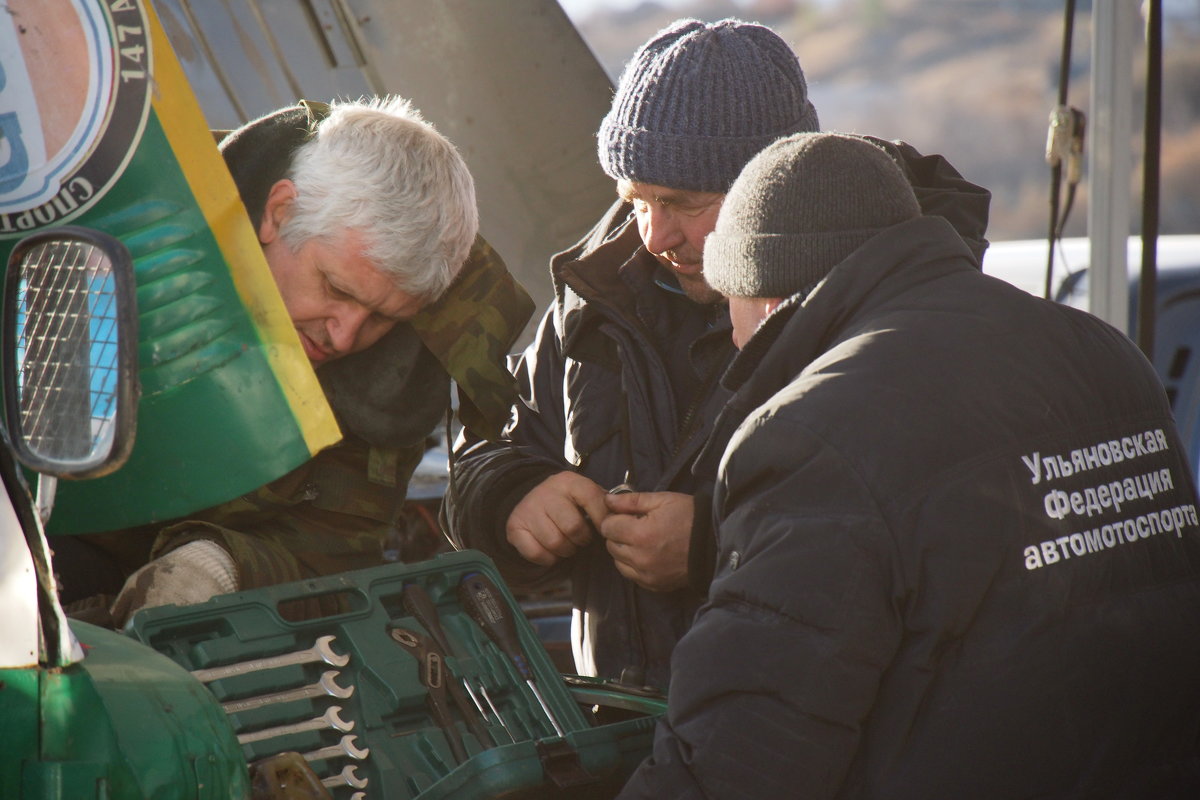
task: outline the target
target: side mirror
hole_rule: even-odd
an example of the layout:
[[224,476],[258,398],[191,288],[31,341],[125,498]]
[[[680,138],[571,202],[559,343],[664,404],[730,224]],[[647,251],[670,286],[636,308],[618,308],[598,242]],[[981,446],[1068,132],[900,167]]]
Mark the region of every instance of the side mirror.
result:
[[132,260],[126,247],[114,237],[88,228],[65,226],[34,233],[19,242],[8,259],[3,298],[3,388],[7,430],[21,463],[38,473],[58,477],[87,478],[102,476],[122,466],[133,447],[139,389],[137,359],[138,332]]

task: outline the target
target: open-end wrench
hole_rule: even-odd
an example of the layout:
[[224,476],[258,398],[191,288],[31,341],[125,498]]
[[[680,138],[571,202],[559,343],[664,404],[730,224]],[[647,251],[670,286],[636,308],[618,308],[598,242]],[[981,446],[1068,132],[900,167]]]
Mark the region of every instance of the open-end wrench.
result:
[[345,721],[340,718],[341,707],[335,705],[329,707],[322,716],[305,721],[282,725],[239,734],[237,738],[240,744],[246,744],[296,733],[325,729],[332,729],[342,732],[348,732],[356,726],[354,720]]
[[367,778],[362,778],[357,775],[357,765],[346,765],[339,774],[321,779],[324,787],[331,788],[345,786],[349,786],[353,788],[366,788],[369,781]]
[[303,754],[302,756],[305,760],[310,762],[336,758],[350,758],[356,760],[363,760],[367,758],[370,752],[370,748],[359,748],[356,743],[357,736],[347,735],[342,737],[338,744],[324,747]]
[[340,668],[349,663],[349,656],[336,653],[331,646],[335,639],[333,635],[326,635],[318,638],[310,649],[245,661],[211,668],[194,670],[190,673],[198,680],[205,683],[252,672],[305,663],[321,662]]
[[335,680],[340,673],[332,669],[323,673],[319,681],[313,684],[263,695],[224,702],[222,707],[226,715],[270,705],[323,696],[328,696],[343,699],[349,698],[354,693],[354,686],[340,687]]

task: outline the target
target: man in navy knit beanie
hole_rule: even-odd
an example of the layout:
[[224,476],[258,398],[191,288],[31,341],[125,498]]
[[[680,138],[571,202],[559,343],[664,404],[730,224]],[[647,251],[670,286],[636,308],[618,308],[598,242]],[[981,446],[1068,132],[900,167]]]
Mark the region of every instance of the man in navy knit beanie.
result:
[[[580,243],[551,261],[557,296],[517,373],[527,389],[502,447],[468,439],[458,448],[458,490],[447,507],[452,536],[459,545],[482,549],[494,557],[511,586],[534,588],[571,579],[576,610],[573,641],[577,671],[665,687],[670,649],[687,626],[701,594],[688,586],[688,554],[697,481],[687,468],[723,398],[715,380],[732,355],[726,306],[704,281],[701,260],[704,238],[712,230],[724,194],[752,155],[780,136],[819,128],[797,55],[776,33],[760,25],[729,19],[710,24],[685,18],[656,33],[629,61],[598,136],[599,163],[616,182],[620,200]],[[634,491],[609,495],[618,484]]]
[[[598,135],[598,161],[615,183],[620,200],[586,237],[551,261],[556,299],[516,369],[522,393],[501,443],[487,442],[467,434],[456,449],[456,491],[448,495],[445,515],[455,544],[489,552],[512,587],[533,591],[570,580],[574,610],[572,640],[576,672],[665,689],[671,652],[705,595],[714,555],[709,525],[712,470],[693,470],[693,462],[727,396],[718,379],[733,355],[727,305],[705,280],[702,253],[726,193],[750,158],[780,137],[820,129],[797,56],[783,39],[765,26],[731,19],[710,23],[684,18],[653,35],[628,62]],[[931,169],[923,177],[938,183],[938,196],[951,203],[965,190],[983,193],[949,170]],[[971,222],[983,238],[979,214],[972,208]]]

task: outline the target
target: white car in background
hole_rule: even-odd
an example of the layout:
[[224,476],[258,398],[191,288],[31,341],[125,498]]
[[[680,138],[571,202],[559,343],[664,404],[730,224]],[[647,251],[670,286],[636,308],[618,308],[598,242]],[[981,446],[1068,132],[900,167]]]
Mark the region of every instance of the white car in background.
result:
[[[1200,235],[1168,235],[1159,237],[1157,244],[1156,320],[1153,363],[1163,382],[1172,405],[1181,436],[1189,451],[1189,459],[1194,475],[1200,474]],[[1048,243],[1044,239],[992,242],[984,258],[984,272],[1003,279],[1038,296],[1044,295]],[[1087,308],[1089,241],[1085,238],[1067,238],[1056,245],[1054,278],[1052,285],[1053,299],[1080,308]],[[1129,237],[1127,258],[1130,278],[1129,334],[1134,335],[1137,323],[1137,302],[1142,246],[1139,237]]]

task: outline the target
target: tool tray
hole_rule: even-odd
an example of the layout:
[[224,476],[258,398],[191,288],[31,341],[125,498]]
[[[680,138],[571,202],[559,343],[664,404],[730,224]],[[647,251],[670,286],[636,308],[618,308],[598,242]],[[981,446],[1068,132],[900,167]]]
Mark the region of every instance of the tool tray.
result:
[[[217,597],[199,606],[150,608],[135,615],[128,633],[196,674],[223,704],[249,764],[283,752],[301,752],[335,798],[406,800],[410,798],[535,797],[610,798],[651,748],[655,716],[666,708],[663,700],[609,692],[603,684],[573,677],[569,688],[488,557],[476,551],[460,551],[415,564],[396,564]],[[560,736],[519,668],[520,660],[507,656],[476,621],[494,599],[511,619],[528,673],[563,732]],[[591,708],[607,703],[620,720],[600,725]],[[459,586],[486,586],[489,580],[495,597],[463,594]],[[423,594],[435,611],[433,623],[413,602]],[[443,653],[434,630],[440,623],[448,649]],[[325,642],[325,660],[311,650]]]

